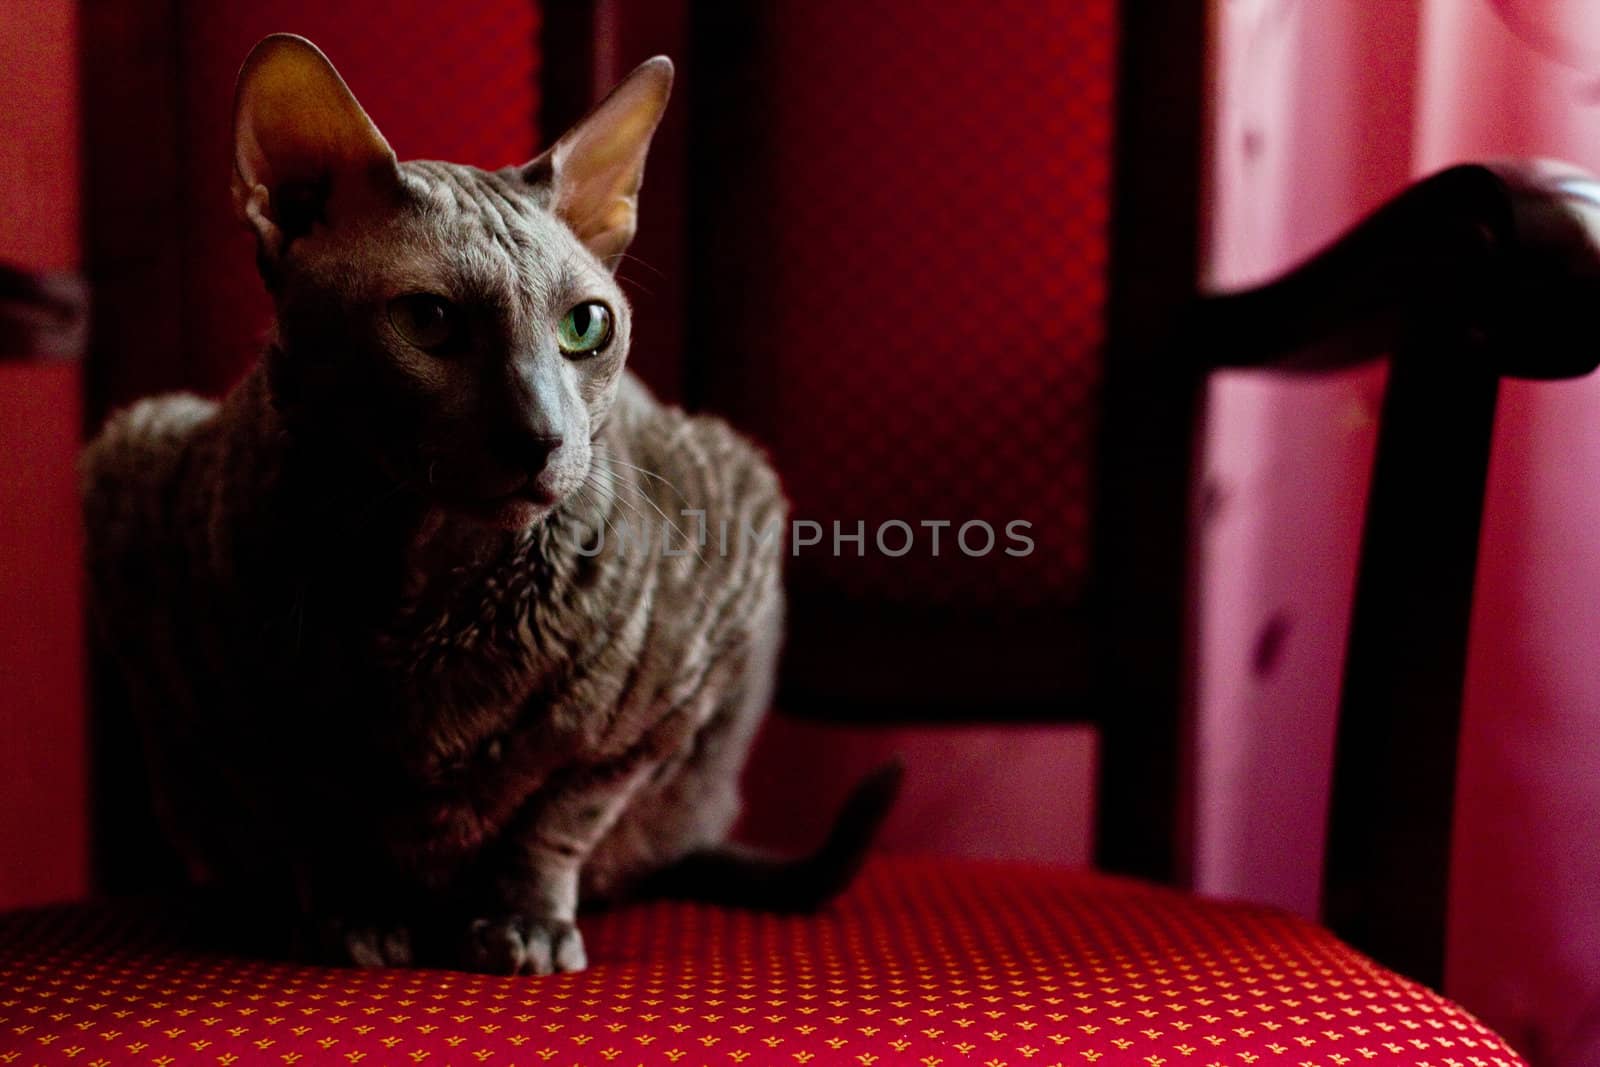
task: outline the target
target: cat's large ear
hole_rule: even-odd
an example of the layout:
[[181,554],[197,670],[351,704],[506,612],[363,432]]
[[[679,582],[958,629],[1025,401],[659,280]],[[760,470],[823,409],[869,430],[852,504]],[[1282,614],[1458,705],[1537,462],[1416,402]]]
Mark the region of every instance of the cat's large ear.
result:
[[550,208],[597,257],[604,258],[623,251],[636,233],[637,199],[650,142],[667,103],[673,78],[673,65],[666,56],[656,56],[640,65],[585,117],[551,147],[523,168],[524,177],[532,183],[549,184],[552,190]]
[[275,260],[286,244],[318,223],[331,223],[369,208],[401,188],[396,155],[324,54],[310,41],[292,34],[273,34],[255,45],[239,72],[235,95],[233,196],[237,214],[257,232],[265,259]]

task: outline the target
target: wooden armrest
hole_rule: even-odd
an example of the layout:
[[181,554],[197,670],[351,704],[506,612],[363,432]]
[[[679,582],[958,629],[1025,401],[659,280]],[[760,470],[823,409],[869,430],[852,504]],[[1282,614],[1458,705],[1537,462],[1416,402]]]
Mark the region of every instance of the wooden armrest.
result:
[[1566,165],[1539,161],[1460,165],[1440,172],[1407,189],[1323,251],[1272,282],[1251,290],[1203,296],[1180,327],[1194,340],[1187,346],[1207,369],[1258,367],[1315,371],[1351,366],[1399,351],[1420,351],[1403,343],[1418,333],[1455,333],[1497,376],[1542,379],[1583,376],[1600,364],[1600,236],[1600,180]]

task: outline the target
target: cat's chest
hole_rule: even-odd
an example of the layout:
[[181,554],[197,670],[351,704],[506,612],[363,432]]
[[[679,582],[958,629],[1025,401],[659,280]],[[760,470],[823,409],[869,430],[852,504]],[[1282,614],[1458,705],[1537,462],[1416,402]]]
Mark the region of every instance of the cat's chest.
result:
[[660,705],[661,695],[669,690],[677,634],[656,618],[656,576],[646,568],[630,572],[538,562],[519,562],[463,586],[448,603],[380,642],[390,690],[403,708],[411,764],[423,778],[449,777],[470,772],[540,773],[564,761],[602,759],[611,748],[627,745],[630,733]]

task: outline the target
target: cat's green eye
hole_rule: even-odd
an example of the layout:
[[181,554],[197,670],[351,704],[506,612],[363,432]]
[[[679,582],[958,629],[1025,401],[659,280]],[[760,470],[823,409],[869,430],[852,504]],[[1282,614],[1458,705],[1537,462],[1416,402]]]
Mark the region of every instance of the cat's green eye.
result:
[[398,333],[410,344],[426,350],[436,350],[444,347],[455,338],[457,331],[457,316],[454,306],[443,298],[433,294],[417,293],[398,297],[390,302],[388,310],[390,322]]
[[589,301],[577,305],[565,314],[558,325],[558,342],[562,350],[569,355],[580,356],[591,354],[603,348],[610,339],[612,331],[612,317],[608,307],[598,302]]

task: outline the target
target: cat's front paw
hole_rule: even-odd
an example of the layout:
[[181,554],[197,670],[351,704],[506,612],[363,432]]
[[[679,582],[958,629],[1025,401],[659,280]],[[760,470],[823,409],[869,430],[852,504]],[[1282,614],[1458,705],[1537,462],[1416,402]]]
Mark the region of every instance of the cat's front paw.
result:
[[463,964],[471,970],[502,974],[525,974],[542,975],[580,971],[586,968],[587,962],[582,935],[573,923],[557,919],[511,915],[493,918],[480,918],[471,923]]
[[320,925],[319,938],[322,957],[336,964],[363,967],[410,967],[414,960],[413,940],[409,929],[401,925],[354,922],[338,919],[326,919]]

